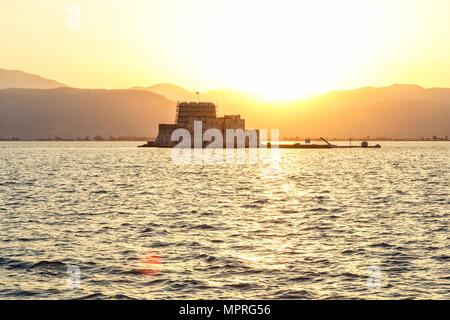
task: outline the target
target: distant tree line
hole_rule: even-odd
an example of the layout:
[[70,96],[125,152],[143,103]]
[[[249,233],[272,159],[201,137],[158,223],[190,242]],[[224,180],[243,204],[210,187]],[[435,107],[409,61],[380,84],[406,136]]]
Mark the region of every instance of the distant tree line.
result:
[[[142,136],[144,137],[132,136],[117,136],[119,137],[111,136],[107,138],[97,135],[93,137],[88,136],[72,138],[53,137],[30,139],[26,139],[12,136],[7,138],[0,138],[0,141],[148,141],[155,140],[155,137],[150,137]],[[380,137],[372,137],[368,136],[366,137],[346,137],[342,138],[336,137],[325,137],[326,140],[331,141],[347,141],[351,140],[356,141],[447,141],[449,140],[448,136],[443,137],[435,136],[430,137],[410,138]],[[284,137],[279,140],[284,141],[303,141],[306,139],[310,139],[311,141],[320,140],[320,137],[314,138],[308,137],[304,138],[297,136],[295,137]]]
[[[372,137],[368,136],[366,137],[325,137],[326,140],[331,141],[347,141],[351,140],[356,141],[447,141],[449,140],[448,136],[444,136],[440,137],[436,136],[429,137],[411,138],[413,137],[407,138],[385,137]],[[320,140],[320,137],[315,138],[307,137],[303,138],[298,136],[294,137],[284,137],[279,140],[284,141],[303,141],[306,139],[310,139],[311,141]]]
[[27,139],[15,137],[1,138],[0,137],[0,141],[147,141],[155,139],[150,137],[124,136],[118,136],[120,137],[111,136],[107,138],[97,135],[93,137],[88,136],[86,137],[67,138],[57,137],[59,136],[53,137],[41,138],[31,139]]

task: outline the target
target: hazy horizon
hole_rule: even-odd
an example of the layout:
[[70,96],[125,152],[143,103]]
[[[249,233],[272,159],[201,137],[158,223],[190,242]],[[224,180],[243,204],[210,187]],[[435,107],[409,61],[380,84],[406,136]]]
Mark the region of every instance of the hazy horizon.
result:
[[[450,89],[450,87],[439,86],[429,87],[425,87],[415,83],[393,83],[381,86],[366,86],[343,89],[333,89],[328,91],[313,93],[303,97],[295,99],[283,100],[285,99],[278,100],[265,97],[255,92],[254,92],[231,88],[213,88],[207,91],[201,92],[195,90],[191,90],[175,83],[167,82],[158,82],[147,84],[135,85],[130,87],[118,88],[96,87],[79,87],[73,86],[69,83],[62,83],[57,79],[53,79],[37,74],[30,73],[25,70],[15,69],[8,69],[0,66],[0,70],[17,72],[32,76],[35,76],[54,83],[61,84],[47,89],[52,89],[60,87],[66,87],[76,89],[101,90],[143,90],[150,89],[162,86],[172,87],[175,89],[180,89],[192,94],[192,98],[197,99],[197,93],[199,93],[199,97],[201,100],[202,94],[206,94],[219,91],[234,91],[249,95],[261,100],[261,102],[270,102],[274,103],[278,102],[282,103],[307,101],[316,98],[321,95],[332,93],[349,92],[364,89],[379,89],[395,87],[397,86],[402,87],[417,87],[423,89]],[[11,86],[13,87],[1,88],[0,89],[12,89],[16,88],[33,89],[44,89],[46,88],[33,87]],[[167,97],[168,100],[177,101]]]

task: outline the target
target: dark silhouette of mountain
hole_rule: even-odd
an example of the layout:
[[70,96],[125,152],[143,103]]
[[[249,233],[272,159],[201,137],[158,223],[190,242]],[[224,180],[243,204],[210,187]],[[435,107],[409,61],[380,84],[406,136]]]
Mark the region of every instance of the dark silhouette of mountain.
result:
[[159,122],[174,122],[175,104],[162,96],[149,92],[134,90],[100,90],[65,88],[55,89],[8,89],[0,90],[0,138],[17,137],[23,139],[50,138],[54,137],[73,138],[99,135],[107,138],[111,136],[156,136]]
[[[249,128],[280,129],[280,137],[309,136],[314,137],[323,136],[331,138],[358,137],[379,137],[414,138],[450,135],[450,89],[442,88],[425,89],[416,85],[405,85],[397,84],[389,87],[375,88],[369,87],[345,91],[335,91],[326,93],[305,101],[278,103],[268,103],[244,91],[224,89],[201,93],[200,100],[216,102],[219,106],[219,115],[230,114],[241,114]],[[138,87],[128,90],[100,90],[65,88],[49,89],[0,89],[0,138],[16,137],[24,139],[49,138],[58,136],[62,138],[73,138],[99,135],[106,138],[110,136],[156,136],[159,123],[174,123],[176,100],[187,100],[196,101],[197,95],[173,84],[161,84],[150,87]],[[61,85],[44,79],[55,85]]]
[[[416,85],[395,84],[391,86],[378,88],[370,87],[344,91],[335,91],[326,93],[305,101],[278,103],[267,103],[243,91],[223,89],[202,93],[200,97],[201,101],[210,101],[218,103],[220,114],[241,114],[246,120],[247,127],[260,128],[279,128],[282,136],[314,136],[345,137],[358,136],[412,138],[429,137],[435,135],[441,136],[450,135],[450,89],[442,88],[435,88],[425,89]],[[178,87],[173,91],[171,85],[158,85],[165,88],[166,92],[158,91],[162,94],[168,94],[176,100],[182,100],[176,92],[184,92]]]
[[[425,89],[415,85],[393,85],[389,87],[377,88],[365,88],[347,91],[329,93],[325,94],[305,103],[296,104],[292,106],[299,114],[294,118],[298,120],[299,134],[324,135],[341,137],[358,136],[413,138],[427,137],[435,135],[450,135],[450,89],[440,88]],[[295,129],[293,123],[289,128],[291,132]]]
[[12,70],[0,69],[0,89],[11,88],[28,88],[47,89],[63,87],[66,87],[66,85],[53,80],[46,79],[37,75],[31,74],[16,70]]

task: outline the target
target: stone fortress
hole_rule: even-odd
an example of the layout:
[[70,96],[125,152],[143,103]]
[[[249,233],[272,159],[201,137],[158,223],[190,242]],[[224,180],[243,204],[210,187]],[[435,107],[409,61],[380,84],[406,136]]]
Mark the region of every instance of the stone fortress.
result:
[[[222,117],[217,117],[217,107],[214,103],[208,102],[179,102],[177,103],[175,124],[159,124],[159,134],[154,142],[149,141],[146,145],[157,147],[173,147],[178,144],[179,141],[172,141],[172,133],[177,129],[187,129],[192,137],[194,136],[195,123],[201,122],[202,136],[209,129],[217,129],[222,133],[223,141],[223,146],[225,148],[227,129],[239,130],[240,129],[247,134],[245,127],[245,120],[241,119],[240,115],[226,115]],[[253,130],[256,134],[257,144],[259,145],[259,130]],[[206,147],[211,141],[202,141],[202,147]],[[250,138],[247,136],[245,139],[245,146],[248,147]],[[237,141],[235,140],[233,147],[237,147]],[[194,143],[192,138],[191,147],[193,147]]]

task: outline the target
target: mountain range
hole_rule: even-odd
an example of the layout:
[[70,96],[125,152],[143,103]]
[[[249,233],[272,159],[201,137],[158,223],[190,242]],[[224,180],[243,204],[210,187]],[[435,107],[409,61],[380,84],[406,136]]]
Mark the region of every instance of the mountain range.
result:
[[194,93],[172,84],[162,84],[146,87],[137,87],[121,90],[89,89],[72,88],[58,82],[20,71],[0,69],[0,138],[17,137],[23,139],[48,138],[52,137],[73,138],[100,135],[105,137],[114,136],[156,136],[159,123],[170,123],[174,122],[176,101],[196,100],[211,101],[219,105],[219,114],[241,114],[249,128],[279,128],[281,136],[316,137],[320,136],[341,138],[348,137],[379,137],[414,138],[450,135],[450,88],[434,88],[426,89],[419,86],[398,84],[379,88],[369,87],[352,90],[329,92],[308,100],[278,103],[268,102],[247,92],[236,90],[222,89],[201,93],[199,97]]
[[0,69],[0,89],[15,88],[23,88],[46,89],[51,89],[61,87],[66,87],[66,85],[53,80],[50,80],[37,75],[27,73],[18,70],[14,70]]

